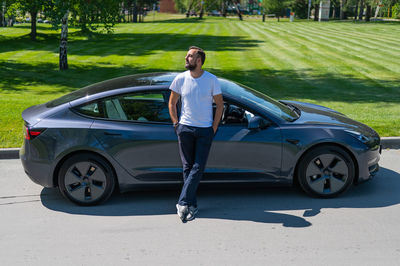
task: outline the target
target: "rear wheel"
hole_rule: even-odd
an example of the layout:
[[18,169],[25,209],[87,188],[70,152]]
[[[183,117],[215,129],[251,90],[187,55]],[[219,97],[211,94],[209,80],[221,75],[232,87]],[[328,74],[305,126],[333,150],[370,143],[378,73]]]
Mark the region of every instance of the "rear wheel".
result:
[[77,154],[66,160],[61,167],[58,178],[59,190],[64,197],[79,205],[89,206],[92,205],[96,205],[105,201],[111,196],[115,186],[115,178],[112,169],[107,161],[105,161],[102,157],[92,154]]
[[299,165],[298,172],[298,180],[303,190],[310,195],[320,197],[329,198],[334,197],[347,190],[353,182],[355,173],[353,161],[347,152],[337,146],[326,145],[314,149],[308,152],[302,159]]

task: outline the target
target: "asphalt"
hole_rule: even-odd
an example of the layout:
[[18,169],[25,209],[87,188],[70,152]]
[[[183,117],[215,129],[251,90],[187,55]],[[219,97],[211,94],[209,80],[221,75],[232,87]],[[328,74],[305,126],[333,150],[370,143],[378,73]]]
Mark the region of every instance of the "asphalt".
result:
[[[400,137],[382,137],[381,140],[382,148],[385,149],[400,149]],[[20,149],[18,148],[0,148],[0,159],[18,159],[19,157],[19,153]]]

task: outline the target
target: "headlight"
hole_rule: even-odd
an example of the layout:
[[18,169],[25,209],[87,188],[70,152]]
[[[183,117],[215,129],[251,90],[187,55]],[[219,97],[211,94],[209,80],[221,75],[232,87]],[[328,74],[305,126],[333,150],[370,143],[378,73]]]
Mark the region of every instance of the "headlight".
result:
[[344,130],[351,135],[356,138],[363,143],[368,143],[370,140],[370,138],[359,132],[351,130]]

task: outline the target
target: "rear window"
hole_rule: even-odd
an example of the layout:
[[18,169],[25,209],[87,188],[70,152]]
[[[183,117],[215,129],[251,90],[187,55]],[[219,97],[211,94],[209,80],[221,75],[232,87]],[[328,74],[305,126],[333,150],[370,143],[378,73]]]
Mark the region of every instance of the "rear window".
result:
[[77,107],[75,110],[84,115],[85,115],[98,118],[104,118],[103,110],[100,108],[98,102],[94,102],[92,103],[86,104],[82,106]]

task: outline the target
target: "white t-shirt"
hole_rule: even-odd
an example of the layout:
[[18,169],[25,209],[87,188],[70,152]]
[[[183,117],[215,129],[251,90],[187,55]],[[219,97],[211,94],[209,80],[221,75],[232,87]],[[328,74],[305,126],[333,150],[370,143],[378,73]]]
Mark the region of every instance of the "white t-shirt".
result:
[[198,78],[193,78],[189,70],[177,75],[170,86],[171,90],[179,94],[180,94],[182,103],[181,114],[179,123],[185,125],[200,127],[208,127],[212,126],[213,120],[213,110],[212,106],[213,102],[213,96],[217,95],[222,93],[219,82],[216,76],[206,71]]

